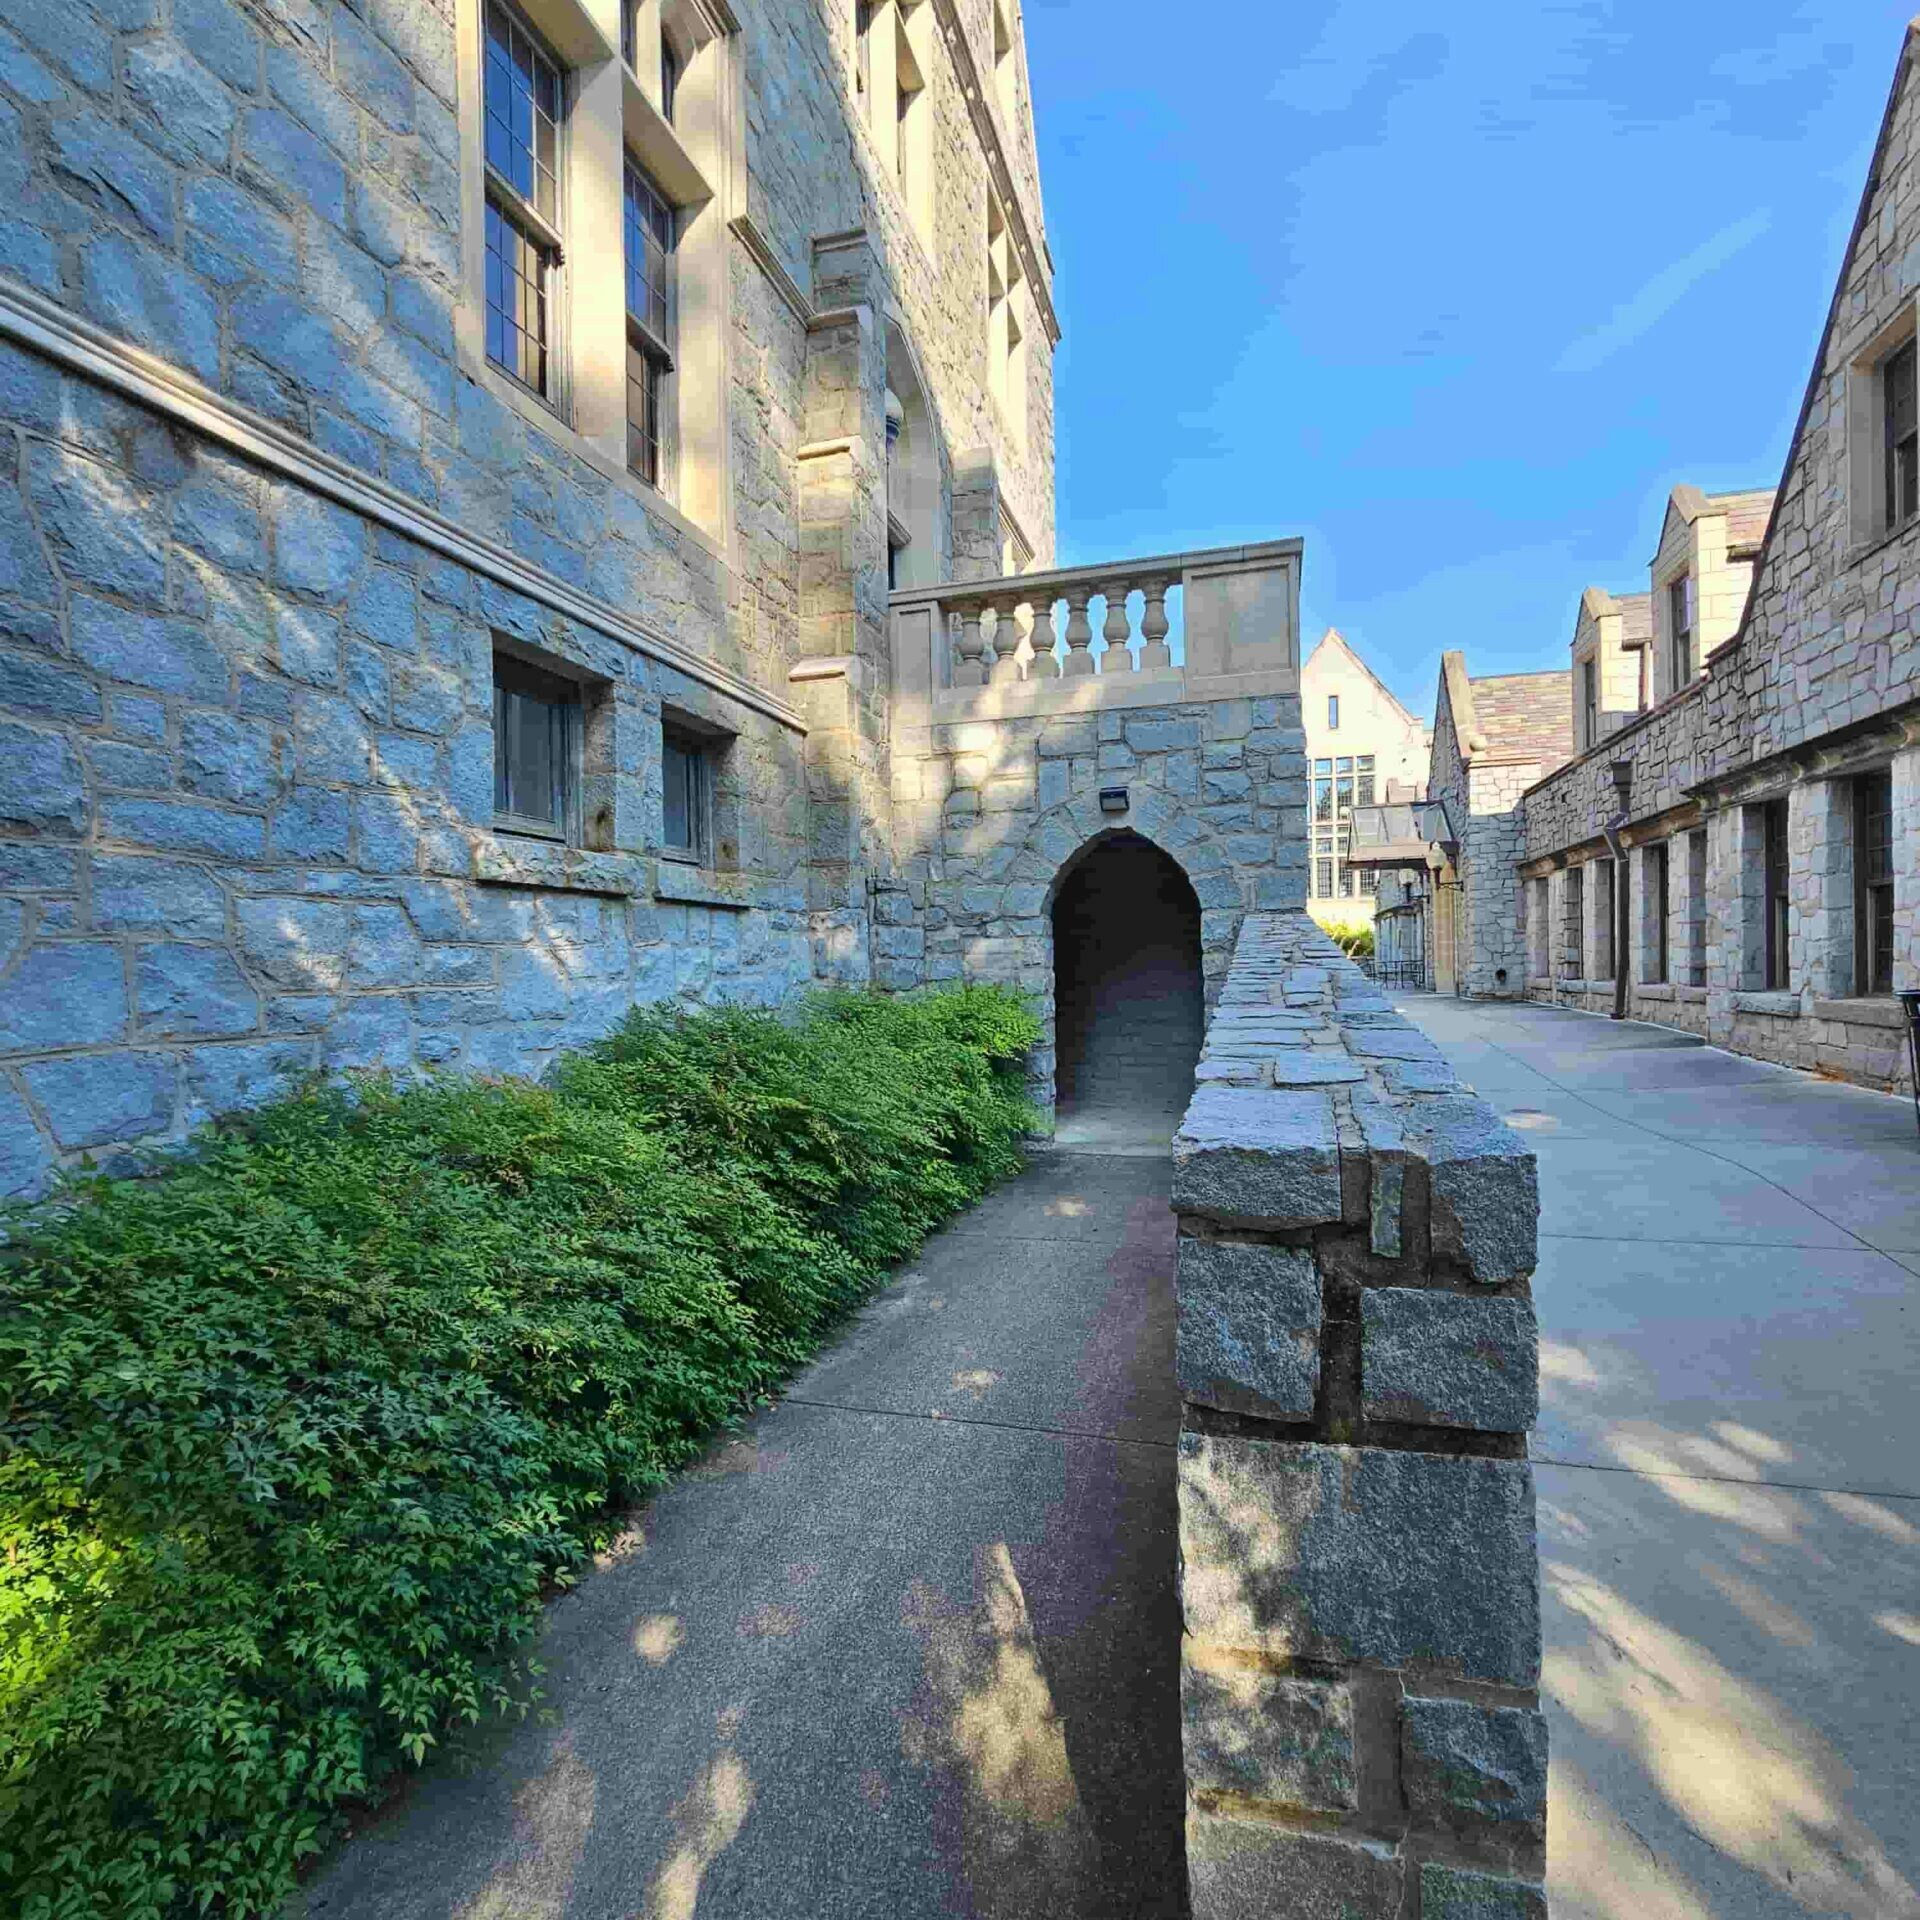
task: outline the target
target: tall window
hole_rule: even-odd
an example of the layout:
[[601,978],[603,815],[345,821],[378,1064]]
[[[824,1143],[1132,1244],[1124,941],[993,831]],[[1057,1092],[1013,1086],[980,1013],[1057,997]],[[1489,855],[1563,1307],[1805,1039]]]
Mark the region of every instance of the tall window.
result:
[[1318,822],[1331,822],[1334,817],[1333,794],[1333,762],[1325,758],[1314,761],[1314,819]]
[[1615,952],[1617,867],[1614,861],[1593,862],[1594,890],[1592,905],[1594,921],[1595,969],[1592,977],[1607,980],[1615,979],[1617,957]]
[[1581,746],[1590,748],[1597,740],[1598,724],[1597,664],[1590,659],[1581,664],[1582,722]]
[[1920,512],[1920,409],[1916,395],[1916,343],[1910,339],[1882,362],[1881,377],[1886,466],[1887,526],[1899,527]]
[[1669,929],[1671,897],[1670,846],[1666,841],[1646,848],[1643,854],[1643,873],[1645,877],[1643,908],[1647,926],[1647,954],[1646,979],[1654,984],[1668,981],[1670,968]]
[[903,193],[911,202],[918,183],[912,179],[911,128],[913,114],[924,86],[924,81],[907,32],[904,19],[899,19],[897,27],[894,150],[896,176]]
[[569,838],[576,817],[581,705],[578,684],[534,668],[509,655],[494,655],[495,822],[505,829],[558,839]]
[[1783,798],[1765,803],[1760,810],[1762,817],[1762,887],[1764,987],[1771,990],[1784,990],[1789,986],[1790,872],[1788,841],[1788,802]]
[[683,859],[706,865],[712,858],[712,750],[709,742],[667,725],[663,730],[663,851]]
[[855,0],[855,93],[864,111],[871,92],[871,32],[876,0]]
[[638,28],[640,8],[640,0],[624,0],[621,9],[621,57],[626,66],[631,69],[638,69]]
[[487,6],[484,93],[484,144],[486,167],[486,351],[491,361],[542,398],[555,400],[554,312],[561,255],[559,169],[562,88],[559,68],[518,16],[494,0]]
[[1585,956],[1584,891],[1584,869],[1572,866],[1565,875],[1564,942],[1560,971],[1563,978],[1576,979],[1584,978]]
[[1328,730],[1339,730],[1339,695],[1330,693],[1327,697],[1327,724]]
[[669,36],[663,29],[660,44],[660,88],[662,116],[671,124],[675,118],[678,90],[683,71],[683,63]]
[[1354,784],[1353,761],[1352,756],[1340,756],[1336,762],[1336,809],[1338,817],[1344,819],[1350,812],[1354,803]]
[[1319,898],[1332,898],[1334,891],[1334,861],[1329,857],[1316,858],[1316,881],[1315,892]]
[[1707,982],[1707,921],[1705,908],[1708,859],[1708,835],[1703,829],[1688,834],[1686,844],[1688,917],[1686,925],[1687,949],[1687,984],[1703,988]]
[[665,487],[669,466],[663,400],[672,363],[674,213],[672,208],[630,154],[624,164],[624,243],[626,292],[628,465],[633,472],[655,486]]
[[1359,756],[1356,760],[1356,772],[1355,805],[1362,807],[1371,807],[1375,801],[1375,756]]
[[1891,772],[1883,769],[1854,781],[1855,990],[1862,995],[1891,994],[1894,950]]
[[1692,682],[1695,673],[1694,640],[1696,598],[1693,578],[1690,572],[1670,583],[1667,589],[1669,627],[1671,639],[1672,681],[1671,691],[1677,692]]

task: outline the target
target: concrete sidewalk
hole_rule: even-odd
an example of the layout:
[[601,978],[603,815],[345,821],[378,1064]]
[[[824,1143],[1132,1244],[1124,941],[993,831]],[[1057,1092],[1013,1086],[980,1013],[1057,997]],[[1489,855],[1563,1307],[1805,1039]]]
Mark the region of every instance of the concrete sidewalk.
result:
[[1048,1155],[933,1242],[777,1406],[648,1506],[623,1551],[553,1608],[541,1649],[550,1715],[452,1753],[323,1866],[294,1910],[328,1920],[753,1920],[976,1915],[988,1920],[1173,1920],[1185,1911],[1174,1579],[1172,1233],[1165,1158]]
[[1920,1147],[1911,1103],[1731,1056],[1659,1029],[1551,1009],[1405,996],[1400,1003],[1540,1156],[1542,1420],[1533,1445],[1540,1502],[1546,1702],[1553,1738],[1548,1871],[1555,1920],[1761,1920],[1818,1913],[1900,1920],[1920,1912],[1920,1335]]

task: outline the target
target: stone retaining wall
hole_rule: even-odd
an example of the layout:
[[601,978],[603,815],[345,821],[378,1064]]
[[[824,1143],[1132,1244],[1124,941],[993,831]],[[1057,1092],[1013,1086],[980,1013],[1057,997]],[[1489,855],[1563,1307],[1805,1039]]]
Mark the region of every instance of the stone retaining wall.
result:
[[1189,1871],[1195,1920],[1336,1915],[1353,1920],[1542,1920],[1547,1729],[1538,1708],[1540,1647],[1533,1487],[1525,1436],[1537,1413],[1537,1337],[1528,1281],[1535,1262],[1537,1190],[1533,1157],[1303,914],[1274,913],[1245,919],[1174,1152],[1173,1201],[1179,1217],[1180,1536]]

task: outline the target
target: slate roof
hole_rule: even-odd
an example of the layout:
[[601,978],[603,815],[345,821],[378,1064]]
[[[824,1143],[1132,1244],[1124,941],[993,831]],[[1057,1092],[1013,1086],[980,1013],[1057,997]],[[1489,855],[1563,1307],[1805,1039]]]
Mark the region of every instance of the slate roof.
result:
[[1615,606],[1622,619],[1621,644],[1628,647],[1644,645],[1652,638],[1652,599],[1650,593],[1612,596]]
[[1573,757],[1572,673],[1564,669],[1469,679],[1477,727],[1486,744],[1485,751],[1503,757],[1536,759],[1551,768]]
[[1726,538],[1729,552],[1735,554],[1756,552],[1763,539],[1775,496],[1775,489],[1759,489],[1708,496],[1710,505],[1726,514],[1727,520]]

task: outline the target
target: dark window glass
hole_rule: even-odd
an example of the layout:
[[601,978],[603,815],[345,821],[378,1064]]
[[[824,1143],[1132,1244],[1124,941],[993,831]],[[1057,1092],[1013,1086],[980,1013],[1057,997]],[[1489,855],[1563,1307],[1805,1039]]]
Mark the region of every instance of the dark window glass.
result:
[[1687,947],[1687,984],[1697,987],[1706,986],[1706,919],[1704,905],[1706,890],[1707,856],[1707,834],[1702,830],[1687,835],[1687,875],[1689,917],[1686,925]]
[[875,0],[856,0],[855,15],[856,43],[855,85],[857,95],[864,98],[870,90],[870,36]]
[[544,250],[490,196],[486,205],[486,348],[488,359],[541,396],[551,398],[551,364],[549,350],[549,264]]
[[627,365],[628,464],[631,470],[653,485],[665,486],[669,466],[664,403],[667,377],[672,365],[674,212],[663,196],[629,155],[624,167],[624,238],[628,324]]
[[1763,849],[1764,985],[1769,990],[1784,990],[1789,986],[1790,918],[1788,828],[1788,803],[1784,798],[1766,803],[1761,809]]
[[1649,919],[1649,981],[1663,984],[1669,977],[1669,917],[1671,909],[1670,880],[1670,848],[1664,841],[1646,850],[1646,895],[1643,908]]
[[1334,862],[1329,858],[1316,859],[1316,872],[1315,893],[1317,897],[1331,898],[1333,894],[1333,882]]
[[663,844],[666,851],[694,861],[704,861],[709,857],[710,767],[709,750],[703,742],[669,729],[663,732]]
[[485,63],[485,155],[488,166],[549,221],[558,222],[557,155],[561,87],[558,68],[519,19],[500,4],[488,5]]
[[561,838],[568,834],[574,786],[580,702],[578,685],[501,655],[494,656],[495,813],[502,825]]
[[1894,885],[1890,770],[1884,770],[1858,778],[1854,784],[1854,864],[1856,911],[1856,992],[1881,996],[1892,991],[1894,940]]
[[664,32],[661,39],[660,68],[661,109],[663,117],[671,123],[675,118],[678,88],[682,74],[682,64],[670,38]]
[[1319,821],[1330,821],[1334,818],[1333,795],[1333,782],[1329,773],[1316,773],[1314,781],[1314,820]]
[[621,13],[621,53],[624,63],[631,69],[637,69],[637,57],[639,0],[624,0]]
[[1673,691],[1677,692],[1692,682],[1695,675],[1693,627],[1695,603],[1694,582],[1690,573],[1670,583],[1668,590],[1669,625],[1672,648]]
[[1595,661],[1582,662],[1582,701],[1583,727],[1582,744],[1589,747],[1597,741],[1598,733],[1597,674]]
[[1577,868],[1568,871],[1565,884],[1565,941],[1561,967],[1562,978],[1582,979],[1585,964],[1584,929],[1583,871]]
[[1910,340],[1882,363],[1882,387],[1885,426],[1888,526],[1900,526],[1920,511],[1920,407],[1916,403],[1916,346]]

